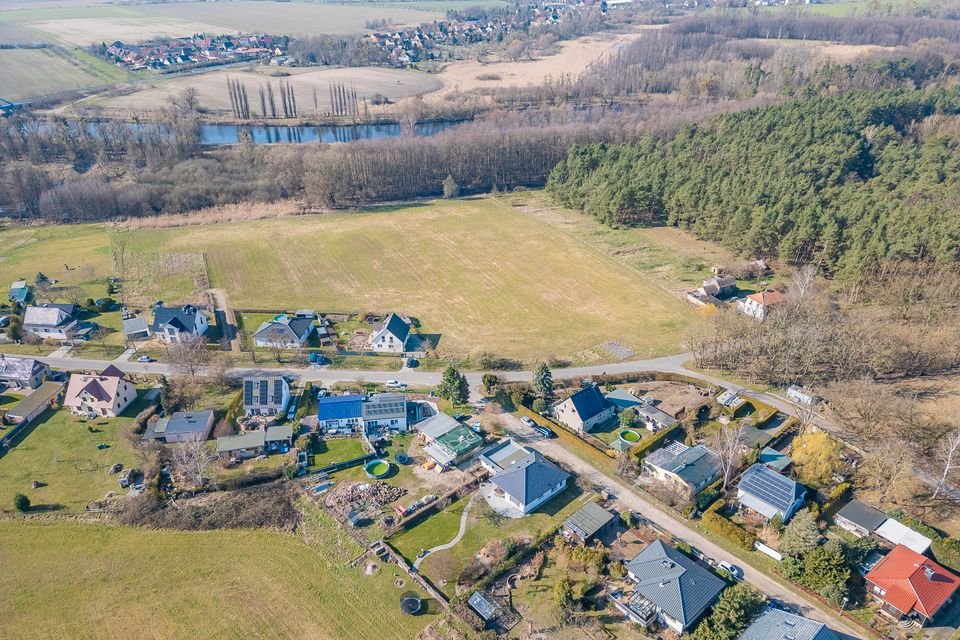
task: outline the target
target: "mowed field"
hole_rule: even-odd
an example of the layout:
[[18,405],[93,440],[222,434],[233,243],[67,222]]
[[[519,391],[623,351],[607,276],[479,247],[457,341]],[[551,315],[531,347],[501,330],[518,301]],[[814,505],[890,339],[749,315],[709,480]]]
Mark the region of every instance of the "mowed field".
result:
[[0,619],[0,640],[27,640],[53,638],[113,639],[134,636],[143,640],[299,638],[318,640],[366,640],[370,638],[412,638],[435,617],[432,613],[407,617],[398,610],[399,595],[410,588],[409,579],[402,589],[394,585],[396,568],[383,564],[375,575],[365,576],[361,569],[350,569],[346,564],[363,551],[325,514],[311,511],[300,535],[244,530],[197,532],[151,530],[69,522],[0,521]]
[[290,77],[278,78],[270,77],[269,73],[275,69],[257,66],[247,69],[220,70],[200,75],[158,79],[143,85],[144,89],[126,95],[90,100],[108,109],[144,111],[158,109],[167,105],[170,98],[189,87],[197,89],[200,105],[209,110],[229,111],[231,107],[227,87],[227,78],[238,81],[246,87],[253,113],[260,114],[258,89],[269,83],[273,85],[275,94],[279,95],[279,82],[292,84],[299,110],[303,114],[313,114],[315,94],[317,99],[316,107],[320,112],[331,111],[329,83],[341,83],[356,90],[358,98],[369,98],[378,93],[395,100],[434,91],[441,86],[441,82],[434,76],[414,71],[382,68],[290,68]]
[[0,96],[11,101],[109,84],[127,79],[129,75],[118,69],[81,52],[70,52],[58,48],[54,49],[0,49]]
[[555,354],[581,362],[610,357],[595,353],[605,342],[616,341],[644,357],[677,352],[683,331],[698,317],[693,310],[649,280],[554,228],[495,199],[466,199],[360,213],[296,217],[138,232],[130,246],[131,250],[206,253],[212,286],[226,289],[232,307],[309,308],[331,311],[403,312],[421,320],[423,332],[442,334],[437,347],[446,354],[466,355],[477,348],[526,361]]
[[110,241],[104,225],[39,226],[0,228],[0,287],[8,286],[10,282],[21,279],[32,282],[39,271],[65,284],[78,284],[94,280],[104,281],[111,274]]

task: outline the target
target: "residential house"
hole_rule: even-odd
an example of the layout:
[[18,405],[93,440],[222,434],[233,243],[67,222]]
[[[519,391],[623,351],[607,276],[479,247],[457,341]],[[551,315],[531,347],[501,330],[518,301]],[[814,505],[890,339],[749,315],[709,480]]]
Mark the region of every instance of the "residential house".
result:
[[738,640],[839,640],[837,635],[824,624],[798,615],[774,608],[768,607],[760,614],[740,636]]
[[262,322],[254,334],[253,339],[256,346],[261,347],[280,347],[288,349],[295,349],[306,344],[314,328],[313,318],[299,317],[292,317],[282,313],[269,321]]
[[125,339],[130,341],[137,340],[144,340],[149,338],[151,334],[149,322],[145,316],[135,316],[122,319],[122,328]]
[[35,358],[11,356],[0,353],[0,382],[11,388],[28,389],[35,389],[52,373],[49,366]]
[[99,374],[71,374],[64,401],[64,406],[69,408],[74,414],[87,415],[93,414],[106,417],[117,417],[137,398],[137,392],[133,383],[127,379],[124,373],[114,365],[110,365]]
[[423,450],[436,464],[438,473],[468,458],[483,445],[483,438],[466,426],[446,414],[441,412],[417,424],[417,429],[420,433],[425,443]]
[[902,546],[906,547],[916,553],[923,554],[927,552],[932,544],[932,540],[898,521],[892,518],[888,518],[881,525],[877,527],[874,533],[879,537],[894,545]]
[[478,457],[478,462],[492,474],[499,473],[512,465],[529,454],[530,450],[517,443],[512,438],[504,438],[487,448]]
[[785,524],[791,517],[803,504],[807,491],[806,487],[779,473],[766,465],[758,463],[750,467],[742,476],[738,486],[737,499],[739,504],[769,519],[779,516]]
[[587,544],[596,539],[601,537],[616,526],[616,515],[594,502],[588,502],[565,520],[563,524],[563,533],[565,537],[581,544]]
[[782,473],[792,465],[793,461],[791,457],[784,453],[769,447],[763,447],[759,455],[758,462],[767,466],[778,472]]
[[363,412],[362,405],[366,396],[362,394],[349,394],[337,396],[326,396],[318,399],[318,428],[321,432],[338,431],[350,432],[360,430],[363,424]]
[[738,306],[742,312],[755,318],[762,321],[768,317],[774,307],[779,304],[782,304],[786,299],[784,295],[777,291],[769,290],[751,294],[737,301]]
[[633,408],[643,403],[641,399],[626,389],[618,388],[611,392],[606,394],[605,398],[608,403],[613,404],[618,412],[624,410]]
[[11,284],[8,293],[8,300],[16,305],[16,304],[25,305],[29,300],[31,292],[31,288],[25,281],[21,280],[20,281],[16,281]]
[[45,304],[38,306],[27,306],[24,314],[23,325],[24,332],[44,340],[68,341],[78,337],[79,307],[74,304]]
[[34,419],[53,406],[62,398],[64,386],[61,382],[46,381],[15,405],[8,410],[4,417],[6,421],[12,424],[20,424]]
[[267,428],[264,435],[265,444],[267,451],[279,451],[285,453],[293,444],[293,428],[289,425],[274,425]]
[[187,342],[206,333],[209,322],[207,316],[200,308],[189,304],[177,307],[166,307],[160,303],[153,308],[154,319],[150,329],[160,341],[167,343]]
[[369,346],[372,351],[383,353],[404,353],[410,336],[410,325],[396,313],[390,313],[383,322],[375,325],[369,339]]
[[554,417],[573,429],[583,432],[588,432],[596,426],[614,417],[617,406],[608,402],[596,385],[591,384],[578,391],[568,398],[553,405],[552,412]]
[[655,405],[652,398],[644,398],[641,404],[633,408],[638,417],[647,429],[655,433],[662,430],[673,428],[678,424],[678,420],[672,415],[662,410]]
[[789,399],[794,402],[801,405],[812,406],[818,401],[818,397],[814,394],[804,387],[794,385],[790,385],[787,390],[786,394]]
[[200,441],[208,439],[213,428],[214,410],[205,410],[203,411],[187,411],[175,412],[169,416],[163,417],[148,426],[144,434],[145,440],[157,440],[168,444],[192,441]]
[[362,403],[361,407],[363,424],[365,429],[385,429],[398,432],[404,432],[408,431],[407,416],[407,403],[405,394],[399,393],[377,393],[368,395]]
[[960,583],[960,578],[932,560],[902,545],[898,545],[888,554],[865,576],[867,594],[880,604],[880,610],[898,621],[907,619],[922,627],[929,623],[952,599]]
[[290,401],[291,394],[289,384],[283,376],[273,375],[248,375],[243,378],[243,406],[246,416],[275,416],[285,412]]
[[715,276],[703,281],[700,292],[707,296],[712,296],[716,298],[723,298],[733,294],[736,290],[736,280],[731,276]]
[[252,430],[237,435],[220,437],[217,438],[217,453],[221,458],[241,460],[265,454],[266,434],[264,430]]
[[698,493],[719,479],[721,475],[721,465],[718,456],[703,444],[689,447],[682,443],[674,441],[646,456],[643,462],[644,468],[658,480],[685,490],[691,499]]
[[492,477],[489,481],[496,487],[495,493],[502,496],[512,505],[527,514],[564,490],[570,475],[548,460],[535,450],[529,448],[529,453]]
[[871,535],[887,520],[887,516],[880,511],[858,500],[853,499],[837,512],[834,519],[836,525],[858,537],[862,538]]
[[646,547],[626,566],[628,575],[636,584],[636,592],[646,601],[645,606],[654,611],[658,620],[680,635],[691,628],[714,602],[726,585],[724,581],[683,554],[658,539]]

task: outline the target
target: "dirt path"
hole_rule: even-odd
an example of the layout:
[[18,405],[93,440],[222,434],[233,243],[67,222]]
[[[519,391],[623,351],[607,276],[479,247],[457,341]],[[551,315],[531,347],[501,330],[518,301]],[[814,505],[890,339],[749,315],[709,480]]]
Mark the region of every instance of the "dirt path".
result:
[[221,328],[222,336],[228,338],[231,351],[239,352],[242,346],[237,327],[236,317],[233,310],[229,307],[226,294],[223,289],[215,288],[207,289],[206,293],[210,295],[215,304],[215,313],[218,326]]

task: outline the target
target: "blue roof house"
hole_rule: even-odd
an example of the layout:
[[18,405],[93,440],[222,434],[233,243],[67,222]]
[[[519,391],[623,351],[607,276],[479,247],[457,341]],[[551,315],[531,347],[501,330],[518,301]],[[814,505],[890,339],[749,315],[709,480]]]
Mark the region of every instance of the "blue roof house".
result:
[[21,280],[12,283],[9,289],[8,298],[11,302],[25,305],[28,301],[30,297],[31,287],[26,282]]
[[614,416],[618,406],[607,400],[596,385],[589,385],[566,399],[553,405],[552,409],[554,417],[571,428],[583,432],[588,432],[596,426],[605,422]]
[[739,637],[739,640],[838,640],[838,636],[822,623],[774,608],[766,608]]
[[366,396],[361,394],[351,394],[338,396],[328,396],[318,399],[318,426],[321,431],[328,430],[342,430],[347,429],[351,431],[356,430],[362,425],[363,409],[363,402]]
[[803,504],[807,491],[806,487],[779,473],[770,467],[757,462],[742,475],[738,488],[737,499],[740,505],[758,513],[768,519],[779,516],[785,524]]

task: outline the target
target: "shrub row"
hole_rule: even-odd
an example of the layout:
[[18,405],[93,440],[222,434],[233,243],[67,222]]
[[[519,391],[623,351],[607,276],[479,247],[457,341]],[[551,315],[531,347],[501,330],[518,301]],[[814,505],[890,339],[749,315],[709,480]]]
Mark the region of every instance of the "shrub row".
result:
[[294,420],[295,424],[299,425],[300,421],[305,417],[310,405],[310,400],[312,396],[312,383],[308,381],[305,384],[302,392],[300,404],[297,409]]
[[[701,519],[704,526],[711,531],[720,535],[729,541],[746,550],[753,550],[756,537],[752,534],[737,525],[728,519],[719,514],[716,509],[712,508],[702,514]],[[722,501],[717,501],[718,505]]]
[[228,424],[236,426],[243,412],[242,400],[243,392],[240,390],[229,404],[225,415],[225,419]]
[[604,453],[610,448],[608,444],[595,436],[587,433],[580,433],[558,422],[554,421],[535,412],[525,406],[519,406],[516,410],[522,415],[530,418],[539,425],[555,431],[560,430],[568,432],[574,435],[596,449]]
[[721,488],[723,480],[721,478],[698,493],[695,498],[697,509],[701,511],[705,511],[717,502],[721,495],[720,486]]
[[918,519],[908,516],[901,518],[902,523],[932,540],[931,549],[936,560],[943,565],[956,571],[960,571],[960,540],[944,536],[936,530]]

